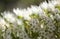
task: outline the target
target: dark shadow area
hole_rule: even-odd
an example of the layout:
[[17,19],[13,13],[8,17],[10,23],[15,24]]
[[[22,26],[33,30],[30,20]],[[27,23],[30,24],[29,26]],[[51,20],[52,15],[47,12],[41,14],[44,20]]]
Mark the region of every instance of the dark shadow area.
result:
[[36,5],[39,6],[40,3],[46,0],[0,0],[0,12],[7,11],[12,11],[13,8],[23,8],[21,9],[29,7],[32,5]]

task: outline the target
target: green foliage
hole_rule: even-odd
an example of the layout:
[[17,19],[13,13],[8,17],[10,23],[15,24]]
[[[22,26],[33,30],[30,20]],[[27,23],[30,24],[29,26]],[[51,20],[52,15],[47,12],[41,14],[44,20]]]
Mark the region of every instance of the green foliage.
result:
[[58,5],[54,8],[58,8],[60,11],[60,5]]

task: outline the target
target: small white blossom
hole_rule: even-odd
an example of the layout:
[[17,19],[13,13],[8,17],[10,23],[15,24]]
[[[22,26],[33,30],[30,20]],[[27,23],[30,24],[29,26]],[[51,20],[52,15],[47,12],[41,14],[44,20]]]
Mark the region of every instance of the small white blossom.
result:
[[44,27],[42,23],[41,26],[42,29]]
[[6,28],[5,26],[6,24],[5,20],[2,18],[0,18],[0,30],[1,28],[3,32]]
[[41,5],[40,5],[42,9],[47,9],[48,8],[48,4],[45,0],[45,2],[41,3]]
[[12,22],[12,23],[15,22],[15,18],[13,14],[9,12],[4,12],[3,16],[6,20],[7,18],[7,21]]

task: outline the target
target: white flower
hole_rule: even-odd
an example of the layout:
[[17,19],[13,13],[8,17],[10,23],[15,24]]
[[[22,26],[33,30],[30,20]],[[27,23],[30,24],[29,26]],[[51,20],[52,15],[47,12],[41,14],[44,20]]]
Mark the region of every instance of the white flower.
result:
[[50,8],[53,12],[55,8],[55,7],[50,1],[48,4],[49,10]]
[[42,5],[40,5],[42,9],[47,9],[48,7],[48,5],[46,1],[42,3],[40,4]]
[[23,14],[24,19],[26,20],[30,20],[31,19],[30,16],[31,13],[29,12],[25,9],[24,9],[22,14]]
[[13,14],[9,12],[4,12],[3,16],[6,20],[7,18],[7,21],[12,22],[12,23],[15,22],[15,18]]
[[3,31],[7,28],[5,27],[10,27],[8,23],[2,18],[0,18],[0,26],[3,30]]
[[23,14],[23,10],[18,8],[17,9],[13,9],[13,12],[18,16],[23,16],[22,12]]
[[33,13],[31,9],[31,8],[30,9],[28,6],[27,11],[30,15]]
[[4,25],[6,24],[5,20],[2,18],[0,18],[0,23]]
[[42,23],[41,26],[42,29],[44,27]]
[[53,15],[50,15],[51,19],[54,20],[54,19]]
[[17,9],[13,9],[13,11],[17,16],[21,16],[25,18],[23,19],[29,20],[31,18],[29,16],[31,12],[28,8],[28,10],[25,9],[21,10],[18,8]]
[[39,11],[39,10],[38,6],[32,6],[31,4],[31,11],[34,13],[38,13]]
[[59,3],[55,0],[54,0],[50,2],[55,6]]
[[23,24],[22,20],[17,19],[17,23],[18,25],[22,25]]
[[6,23],[4,19],[2,18],[0,18],[0,30],[1,28],[4,32],[5,28],[5,25]]

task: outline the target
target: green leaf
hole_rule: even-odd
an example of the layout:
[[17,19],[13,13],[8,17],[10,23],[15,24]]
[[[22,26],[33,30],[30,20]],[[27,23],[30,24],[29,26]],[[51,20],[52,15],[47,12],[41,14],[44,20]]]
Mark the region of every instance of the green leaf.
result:
[[58,5],[56,6],[54,7],[57,8],[60,10],[60,5]]
[[20,19],[24,18],[21,16],[16,17],[19,19]]
[[37,14],[33,14],[29,16],[32,18],[38,18],[40,16]]

